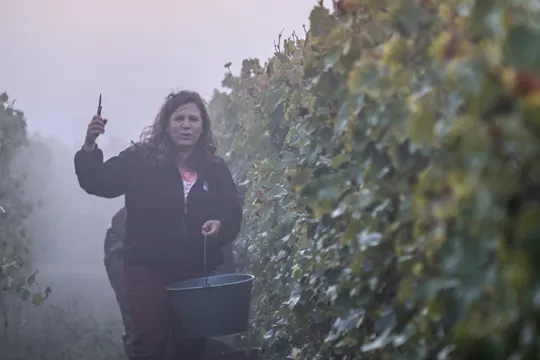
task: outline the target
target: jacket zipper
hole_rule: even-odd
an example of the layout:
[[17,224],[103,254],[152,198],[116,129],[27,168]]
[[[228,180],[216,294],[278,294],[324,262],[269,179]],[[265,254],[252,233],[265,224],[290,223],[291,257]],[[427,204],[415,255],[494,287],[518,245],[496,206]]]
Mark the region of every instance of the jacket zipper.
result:
[[186,224],[187,210],[187,198],[185,198],[184,201],[184,211],[182,219],[183,229],[183,241],[185,241],[187,234]]
[[183,180],[183,179],[178,169],[174,169],[176,170],[175,172],[178,177],[180,181],[183,201],[183,206],[182,227],[182,232],[183,236],[182,241],[185,241],[185,239],[187,235],[187,231],[186,227],[187,225],[186,221],[187,213],[187,197],[184,191]]

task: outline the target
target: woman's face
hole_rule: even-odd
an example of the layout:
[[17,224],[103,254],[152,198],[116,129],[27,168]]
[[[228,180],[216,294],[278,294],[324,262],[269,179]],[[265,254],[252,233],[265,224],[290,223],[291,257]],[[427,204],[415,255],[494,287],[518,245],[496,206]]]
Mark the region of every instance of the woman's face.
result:
[[168,125],[168,130],[172,141],[176,145],[182,148],[191,148],[196,144],[200,137],[203,130],[203,123],[201,113],[196,104],[192,103],[187,103],[180,106],[170,117]]

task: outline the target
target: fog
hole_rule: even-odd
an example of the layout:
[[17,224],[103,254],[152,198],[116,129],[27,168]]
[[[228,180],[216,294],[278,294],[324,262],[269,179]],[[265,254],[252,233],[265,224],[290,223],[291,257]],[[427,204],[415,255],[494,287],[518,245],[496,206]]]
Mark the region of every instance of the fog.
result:
[[[123,199],[102,199],[88,195],[79,188],[73,169],[73,155],[75,150],[50,137],[45,138],[33,133],[29,146],[18,155],[13,164],[13,174],[26,175],[23,187],[26,201],[33,207],[26,223],[30,240],[29,271],[39,270],[35,290],[43,290],[50,286],[52,292],[43,305],[37,307],[28,302],[22,303],[16,298],[9,302],[9,328],[0,337],[0,353],[2,360],[97,359],[121,359],[121,329],[120,317],[112,289],[108,282],[103,261],[103,239],[112,216],[123,204]],[[125,145],[121,140],[101,141],[106,157],[115,154]]]
[[[29,148],[19,154],[13,172],[28,175],[24,183],[27,199],[34,207],[28,222],[31,243],[31,267],[41,271],[37,279],[41,288],[51,285],[52,291],[44,306],[36,308],[30,305],[18,306],[19,312],[12,312],[9,336],[14,341],[11,349],[0,350],[3,360],[22,359],[116,359],[110,349],[120,350],[120,330],[118,309],[103,266],[103,239],[112,215],[123,205],[123,199],[100,199],[86,194],[79,187],[74,173],[73,156],[82,143],[86,125],[95,111],[99,93],[103,93],[103,113],[109,120],[106,133],[99,141],[106,158],[116,154],[139,136],[143,127],[149,125],[167,93],[173,89],[184,88],[198,91],[208,100],[214,88],[219,88],[228,61],[233,63],[232,70],[237,72],[243,59],[257,57],[263,62],[273,53],[273,44],[281,30],[286,37],[294,31],[303,33],[302,25],[308,23],[308,15],[315,2],[311,0],[236,0],[232,1],[214,0],[201,1],[159,0],[151,2],[139,0],[104,0],[82,1],[56,0],[0,0],[0,92],[5,91],[16,100],[16,106],[25,112],[32,140]],[[103,329],[96,339],[88,340],[87,335],[103,325]]]
[[108,127],[109,134],[129,138],[137,137],[141,130],[154,116],[162,100],[171,89],[188,88],[199,92],[208,99],[214,88],[219,87],[225,70],[223,65],[232,61],[232,71],[238,71],[244,58],[259,57],[263,62],[272,54],[274,42],[281,30],[286,35],[295,31],[303,35],[303,24],[308,24],[308,15],[316,0],[235,0],[231,1],[217,0],[196,1],[188,0],[98,0],[88,1],[74,0],[0,0],[0,48],[2,52],[0,69],[1,89],[7,89],[28,116],[31,128],[45,135],[55,135],[69,145],[80,143],[84,126],[95,110],[98,94],[103,93],[104,114],[111,120]]

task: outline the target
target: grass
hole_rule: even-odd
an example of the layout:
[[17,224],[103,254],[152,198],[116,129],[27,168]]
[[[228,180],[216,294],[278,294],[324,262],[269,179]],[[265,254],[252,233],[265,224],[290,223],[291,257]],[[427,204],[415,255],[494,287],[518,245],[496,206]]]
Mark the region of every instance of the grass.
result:
[[107,280],[104,270],[82,272],[68,269],[54,271],[40,275],[41,284],[51,285],[53,292],[44,305],[37,306],[13,300],[9,301],[7,327],[0,328],[0,359],[7,360],[126,360],[121,341],[122,325],[112,289]]

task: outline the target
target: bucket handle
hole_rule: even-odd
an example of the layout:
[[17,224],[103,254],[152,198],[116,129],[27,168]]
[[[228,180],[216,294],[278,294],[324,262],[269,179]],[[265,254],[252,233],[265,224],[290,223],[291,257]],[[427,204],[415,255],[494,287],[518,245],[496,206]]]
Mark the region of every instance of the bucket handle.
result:
[[204,267],[205,283],[204,287],[209,287],[208,279],[207,262],[207,236],[205,233],[204,238]]

